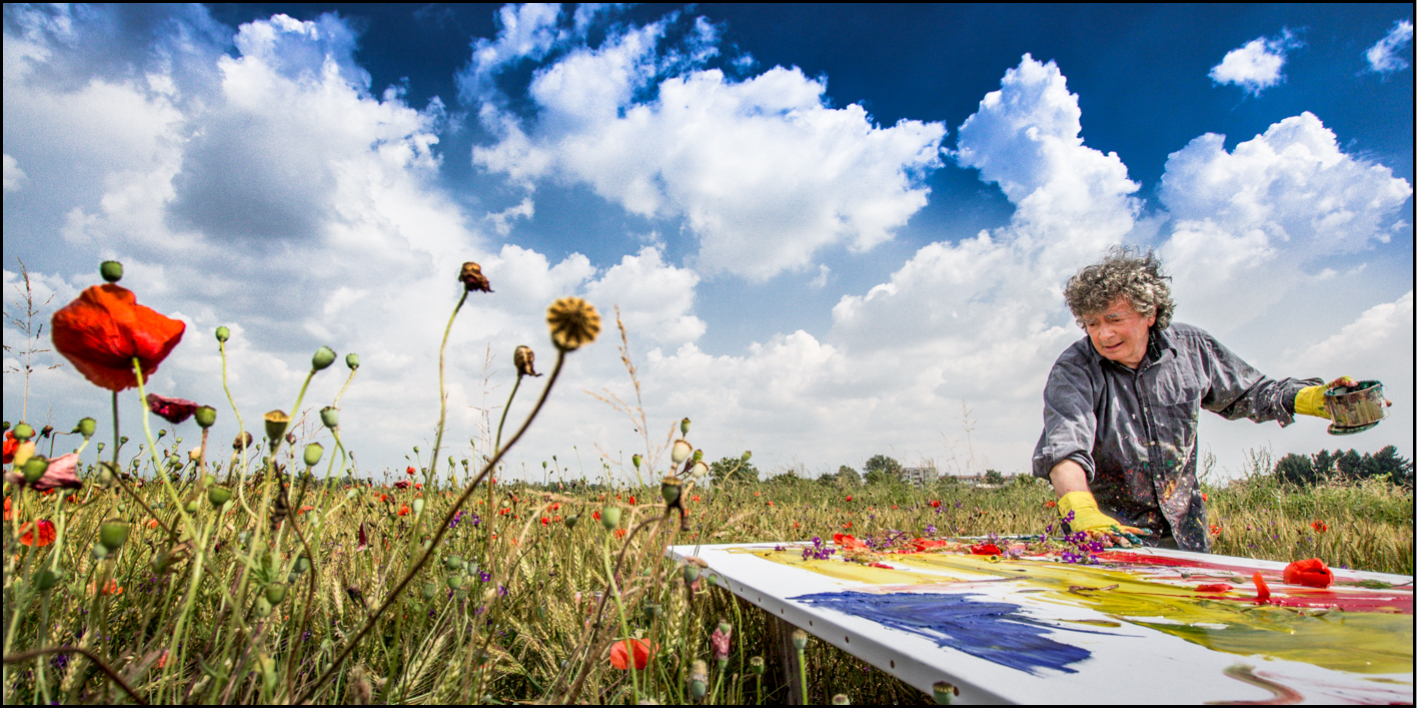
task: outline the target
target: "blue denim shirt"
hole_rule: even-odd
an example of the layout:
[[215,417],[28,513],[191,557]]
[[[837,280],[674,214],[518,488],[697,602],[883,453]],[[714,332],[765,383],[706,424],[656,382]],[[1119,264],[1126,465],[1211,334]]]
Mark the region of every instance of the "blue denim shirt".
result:
[[1258,422],[1277,420],[1282,427],[1293,422],[1295,396],[1300,388],[1323,383],[1320,379],[1268,379],[1201,329],[1175,322],[1167,330],[1150,329],[1147,354],[1136,371],[1100,356],[1086,336],[1063,352],[1053,366],[1044,393],[1044,428],[1033,456],[1033,475],[1047,480],[1054,465],[1067,458],[1086,470],[1090,489],[1104,512],[1125,524],[1174,537],[1180,549],[1209,552],[1205,507],[1197,481],[1198,423],[1202,407],[1232,420],[1245,417]]

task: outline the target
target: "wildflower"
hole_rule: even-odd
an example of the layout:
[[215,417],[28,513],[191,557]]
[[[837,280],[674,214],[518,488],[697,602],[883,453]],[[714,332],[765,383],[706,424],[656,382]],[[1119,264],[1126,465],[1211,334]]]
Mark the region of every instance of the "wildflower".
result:
[[490,283],[486,277],[482,272],[479,264],[470,261],[464,263],[461,268],[458,280],[464,284],[466,292],[478,291],[489,293],[493,292],[490,288]]
[[1057,504],[1056,500],[1049,500],[1044,502],[1043,506],[1046,508],[1056,508]]
[[932,500],[929,505],[933,508],[938,508],[942,505],[941,504],[940,500]]
[[711,636],[710,640],[713,658],[722,665],[723,662],[726,662],[731,651],[731,642],[732,626],[725,620],[720,620],[719,624]]
[[542,516],[540,521],[543,526],[548,526],[551,522],[549,517]]
[[616,669],[627,670],[630,665],[630,658],[633,653],[634,665],[638,671],[647,667],[651,652],[651,646],[648,642],[638,639],[630,639],[615,643],[612,648],[610,654],[610,662]]
[[627,530],[623,528],[618,528],[614,530],[614,534],[617,539],[622,539],[627,534]]
[[1203,492],[1201,494],[1203,502],[1208,502],[1208,497],[1207,493]]
[[132,291],[111,283],[87,288],[78,298],[55,313],[50,321],[53,346],[93,384],[116,392],[138,385],[132,362],[136,357],[145,377],[150,376],[178,343],[185,331],[185,324],[137,304]]
[[516,348],[514,352],[514,364],[519,376],[529,376],[538,377],[542,375],[534,371],[534,352],[529,346],[521,345]]
[[630,506],[636,505],[637,501],[635,496],[631,495],[629,498],[628,502]]
[[1290,563],[1284,570],[1283,575],[1284,583],[1319,588],[1326,588],[1331,585],[1334,579],[1333,573],[1320,559],[1313,558]]
[[766,503],[769,507],[773,507],[774,506],[774,502],[770,500]]
[[147,406],[152,413],[175,425],[183,422],[193,415],[199,407],[199,404],[189,400],[178,398],[170,398],[153,393],[149,393],[146,398]]
[[592,516],[594,520],[598,521],[601,519],[601,515],[600,511],[596,510],[598,511],[593,511]]
[[409,466],[406,470],[406,474],[410,476],[414,476],[416,474],[416,470],[413,466]]
[[303,514],[310,511],[314,509],[314,507],[310,505],[304,505],[297,511],[297,515]]
[[853,499],[852,495],[847,495],[845,500],[850,503]]
[[1260,572],[1256,571],[1252,577],[1257,590],[1256,595],[1256,600],[1261,603],[1268,602],[1270,597],[1270,592],[1268,587]]
[[51,459],[47,460],[47,465],[41,475],[34,482],[27,482],[24,476],[14,472],[7,476],[10,482],[19,486],[28,486],[36,491],[49,492],[55,489],[82,489],[82,483],[76,475],[76,470],[79,457],[77,453],[70,453]]
[[1210,528],[1211,533],[1214,537],[1220,535],[1221,531],[1221,526],[1217,524],[1212,524]]
[[1318,533],[1323,533],[1328,530],[1328,526],[1324,521],[1320,520],[1316,520],[1310,524],[1313,530]]
[[115,579],[111,579],[100,589],[96,583],[89,584],[88,589],[90,594],[94,594],[108,596],[115,596],[123,594],[124,588],[118,585]]
[[52,544],[56,538],[57,532],[54,523],[42,519],[32,523],[26,523],[20,527],[20,541],[23,545],[44,547]]
[[976,555],[997,555],[1001,554],[1000,548],[995,543],[984,543],[974,545],[970,547],[971,554]]
[[592,305],[581,298],[567,297],[555,301],[547,311],[547,323],[550,329],[552,339],[556,346],[563,351],[573,351],[587,344],[593,343],[597,337],[601,327],[600,316]]
[[4,435],[3,450],[3,464],[12,464],[15,453],[21,443],[15,436],[13,431],[6,430]]
[[406,504],[402,504],[398,512],[397,512],[399,516],[407,516],[410,512],[410,507]]
[[10,521],[12,518],[12,512],[11,507],[12,505],[11,498],[7,496],[4,498],[3,507],[3,521]]

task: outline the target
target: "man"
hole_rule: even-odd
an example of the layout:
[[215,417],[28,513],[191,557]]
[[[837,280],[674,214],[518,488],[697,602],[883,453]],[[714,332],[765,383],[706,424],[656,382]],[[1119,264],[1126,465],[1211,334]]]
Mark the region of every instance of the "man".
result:
[[[1044,429],[1033,455],[1033,475],[1051,480],[1063,515],[1071,513],[1070,532],[1129,532],[1164,547],[1209,552],[1205,506],[1196,475],[1199,413],[1202,407],[1232,420],[1247,417],[1257,422],[1275,420],[1287,427],[1297,414],[1325,417],[1322,379],[1268,379],[1199,328],[1170,321],[1175,306],[1158,258],[1119,248],[1071,278],[1063,292],[1071,310],[1088,335],[1064,351],[1053,366],[1045,390]],[[1332,384],[1353,385],[1345,376]]]

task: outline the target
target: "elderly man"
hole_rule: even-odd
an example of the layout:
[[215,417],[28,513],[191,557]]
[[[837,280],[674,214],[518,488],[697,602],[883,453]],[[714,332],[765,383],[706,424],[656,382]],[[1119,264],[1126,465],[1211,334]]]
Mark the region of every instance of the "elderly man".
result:
[[[1069,280],[1064,294],[1072,312],[1088,335],[1065,350],[1054,364],[1045,389],[1044,429],[1033,455],[1033,474],[1052,481],[1061,514],[1071,513],[1070,532],[1132,532],[1164,547],[1209,552],[1205,506],[1196,475],[1199,415],[1202,407],[1232,420],[1247,417],[1257,422],[1276,420],[1283,427],[1293,422],[1295,414],[1325,417],[1322,379],[1270,379],[1246,363],[1207,333],[1195,327],[1170,321],[1175,307],[1157,257],[1114,248],[1102,262],[1087,267]],[[1352,385],[1346,377],[1333,383]]]

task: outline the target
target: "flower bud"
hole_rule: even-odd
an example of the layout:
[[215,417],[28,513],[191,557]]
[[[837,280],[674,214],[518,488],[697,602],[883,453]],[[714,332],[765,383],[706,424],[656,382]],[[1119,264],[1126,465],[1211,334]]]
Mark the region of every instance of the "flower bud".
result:
[[23,476],[27,484],[33,484],[37,482],[42,478],[48,467],[48,460],[44,457],[40,455],[35,455],[24,461],[22,468]]
[[533,351],[529,346],[521,345],[516,348],[514,352],[514,363],[519,377],[522,376],[531,376],[536,377],[541,375],[534,371],[534,360],[535,356]]
[[462,587],[465,579],[463,575],[454,573],[447,576],[446,581],[447,586],[451,589],[457,589]]
[[681,435],[686,436],[689,431],[691,423],[690,418],[684,417],[680,424]]
[[229,340],[230,334],[230,330],[225,326],[218,326],[215,331],[215,337],[218,342],[223,343]]
[[312,371],[318,371],[322,370],[333,364],[337,356],[335,352],[327,346],[320,346],[312,356]]
[[116,551],[125,543],[130,533],[130,524],[120,519],[110,519],[105,521],[100,525],[99,536],[99,543],[109,551]]
[[959,694],[959,690],[957,686],[945,681],[939,681],[934,683],[932,687],[934,700],[939,705],[951,705],[953,701]]
[[671,460],[674,465],[679,465],[689,458],[693,451],[693,446],[685,440],[681,439],[675,441],[671,450]]
[[326,407],[320,410],[320,416],[322,423],[325,427],[333,429],[337,427],[339,423],[339,410],[333,407]]
[[637,470],[641,467],[642,460],[642,456],[637,453],[632,456],[632,462],[634,466]]
[[265,589],[265,599],[273,605],[278,605],[285,599],[287,587],[284,583],[276,583],[268,584]]
[[751,451],[744,451],[741,456],[740,461],[745,464],[750,460],[752,455]]
[[116,283],[120,281],[123,276],[123,267],[120,262],[110,260],[108,261],[103,261],[100,266],[100,273],[102,278],[108,283]]
[[277,409],[269,412],[264,415],[266,437],[271,441],[272,446],[276,445],[286,431],[290,421],[290,417],[284,412]]
[[34,429],[25,422],[21,422],[16,425],[13,432],[13,436],[20,441],[26,441],[34,437],[35,433]]
[[679,499],[682,489],[682,481],[674,475],[670,475],[663,478],[661,484],[661,495],[667,504],[673,505]]
[[233,444],[233,450],[240,451],[244,449],[248,449],[253,445],[254,441],[253,435],[249,431],[245,431],[235,436]]
[[92,437],[96,430],[96,420],[90,417],[86,417],[81,419],[75,427],[74,431],[82,435],[86,440]]
[[356,370],[360,365],[360,360],[357,353],[351,353],[346,356],[345,361],[348,368],[352,371]]
[[601,512],[601,520],[602,524],[607,531],[613,530],[618,527],[621,517],[621,509],[617,507],[604,507]]
[[201,429],[207,429],[213,426],[216,421],[217,412],[215,408],[210,406],[200,406],[194,412],[194,419]]
[[319,462],[323,454],[323,447],[318,443],[311,443],[305,447],[303,454],[303,460],[307,467],[312,467]]

